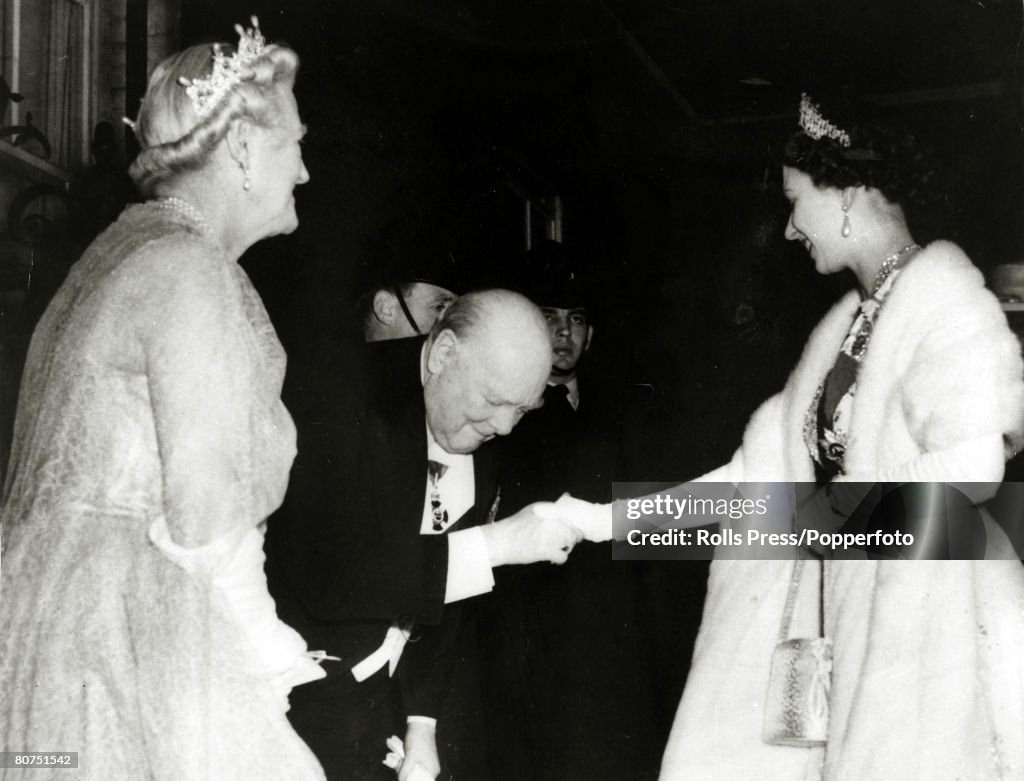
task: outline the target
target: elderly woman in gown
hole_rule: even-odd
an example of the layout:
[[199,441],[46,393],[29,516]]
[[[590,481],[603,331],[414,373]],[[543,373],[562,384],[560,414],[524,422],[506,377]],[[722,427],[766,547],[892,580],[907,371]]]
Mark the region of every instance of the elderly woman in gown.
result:
[[[297,228],[293,189],[308,180],[299,145],[304,132],[292,90],[298,60],[293,50],[264,42],[255,20],[236,46],[195,46],[172,56],[155,68],[134,128],[142,150],[129,171],[147,202],[132,206],[84,252],[35,330],[25,369],[2,511],[3,572],[0,617],[0,715],[2,751],[78,751],[79,773],[95,779],[322,779],[319,764],[285,719],[289,690],[323,674],[299,635],[279,621],[263,575],[263,522],[282,500],[295,447],[293,424],[279,397],[286,359],[260,298],[237,261],[245,250],[262,238]],[[22,769],[0,770],[0,778],[21,777]]]
[[[785,149],[783,191],[793,206],[785,237],[804,244],[820,274],[851,270],[858,285],[839,301],[817,327],[784,388],[755,411],[733,460],[702,479],[717,482],[801,481],[820,486],[812,502],[843,502],[842,483],[958,482],[979,505],[991,496],[1002,477],[1006,452],[1019,444],[1024,422],[1024,392],[1020,347],[980,273],[956,245],[941,240],[920,248],[911,235],[903,209],[929,188],[928,170],[910,138],[867,123],[837,121],[804,96],[800,130]],[[833,643],[829,730],[824,749],[771,745],[762,740],[770,668],[794,561],[713,561],[703,620],[686,686],[663,760],[661,779],[1010,779],[1024,776],[1024,569],[999,528],[987,520],[988,557],[1002,560],[835,560],[824,566],[824,633]],[[800,621],[791,636],[817,635],[819,561],[804,566]],[[847,516],[854,506],[834,506],[838,518]]]

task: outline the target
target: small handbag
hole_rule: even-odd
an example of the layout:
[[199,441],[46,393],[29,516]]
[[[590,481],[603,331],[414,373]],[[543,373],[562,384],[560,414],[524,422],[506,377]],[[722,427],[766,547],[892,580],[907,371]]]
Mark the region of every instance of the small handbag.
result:
[[[832,662],[832,641],[825,637],[789,638],[793,611],[806,558],[802,555],[795,563],[788,592],[778,641],[773,654],[765,710],[762,738],[768,744],[801,747],[825,746],[827,740]],[[822,575],[819,593],[819,624],[824,635],[824,562],[822,562]]]

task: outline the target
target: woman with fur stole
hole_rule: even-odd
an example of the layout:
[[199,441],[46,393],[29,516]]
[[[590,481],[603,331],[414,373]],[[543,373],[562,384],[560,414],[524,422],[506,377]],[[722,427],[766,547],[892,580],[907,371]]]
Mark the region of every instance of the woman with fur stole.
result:
[[[821,320],[784,389],[755,411],[733,461],[700,479],[719,482],[787,481],[817,485],[812,503],[841,502],[843,484],[957,483],[976,507],[992,496],[1024,429],[1024,388],[1020,348],[994,295],[985,289],[983,277],[956,245],[941,240],[920,248],[911,235],[903,208],[929,187],[930,173],[912,138],[874,125],[832,121],[804,95],[799,132],[787,144],[782,170],[785,195],[793,206],[785,236],[804,245],[822,275],[851,270],[858,284]],[[1010,779],[1024,776],[1024,570],[1004,533],[986,517],[984,560],[905,560],[866,556],[805,561],[790,637],[818,634],[818,586],[823,586],[823,632],[834,644],[826,746],[809,748],[770,744],[762,739],[770,668],[795,562],[714,560],[692,667],[663,760],[661,779]],[[834,506],[836,518],[848,517],[851,507]]]

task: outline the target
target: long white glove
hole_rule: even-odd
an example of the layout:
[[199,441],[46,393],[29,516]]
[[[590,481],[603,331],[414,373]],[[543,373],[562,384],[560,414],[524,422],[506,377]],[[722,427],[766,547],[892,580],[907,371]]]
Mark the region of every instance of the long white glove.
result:
[[162,517],[149,528],[150,539],[166,557],[196,578],[209,578],[211,584],[223,598],[231,615],[250,646],[250,667],[247,671],[262,678],[268,678],[286,692],[296,685],[325,677],[325,673],[314,659],[328,658],[318,652],[307,653],[306,643],[296,631],[278,619],[275,604],[269,593],[264,570],[263,533],[258,527],[240,527],[205,545],[195,548],[185,548],[173,542]]

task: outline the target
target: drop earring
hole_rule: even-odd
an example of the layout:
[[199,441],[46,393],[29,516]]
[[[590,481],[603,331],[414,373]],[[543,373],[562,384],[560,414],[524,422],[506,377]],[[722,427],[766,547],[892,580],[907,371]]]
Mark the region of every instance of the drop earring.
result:
[[243,184],[243,190],[248,192],[251,188],[251,182],[248,175],[248,165],[244,162],[239,162],[240,166],[244,175]]
[[844,215],[843,222],[841,228],[841,236],[844,238],[848,238],[851,234],[852,230],[848,214],[849,204],[844,203],[842,208]]

